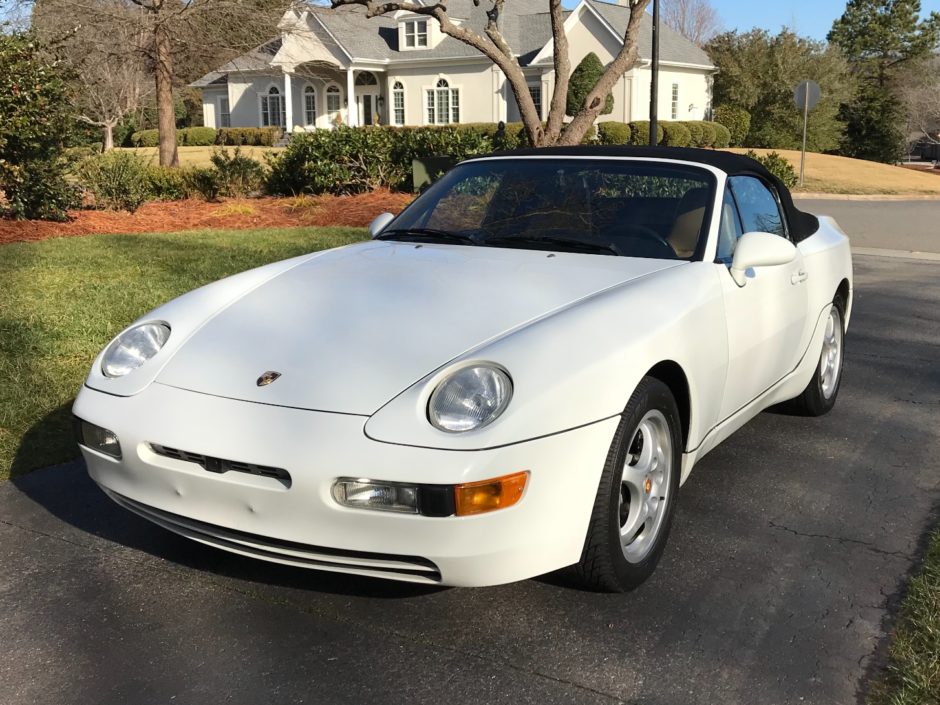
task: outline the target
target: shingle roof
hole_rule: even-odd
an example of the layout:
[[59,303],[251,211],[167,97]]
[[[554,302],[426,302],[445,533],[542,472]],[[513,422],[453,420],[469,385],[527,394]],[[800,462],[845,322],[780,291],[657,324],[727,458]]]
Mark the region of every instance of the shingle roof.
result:
[[[700,48],[682,35],[662,23],[660,30],[660,57],[662,61],[708,66],[713,65],[707,54]],[[586,0],[613,28],[620,37],[625,33],[630,13],[629,8],[596,0]],[[652,18],[648,13],[643,16],[641,29],[639,35],[639,56],[644,59],[650,59],[652,54]]]
[[[318,6],[307,6],[307,11],[317,19],[309,21],[314,32],[326,45],[334,44],[333,37],[352,58],[380,61],[392,61],[416,58],[417,52],[399,52],[397,22],[391,15],[368,18],[364,7],[353,5],[334,9]],[[551,39],[551,24],[544,0],[512,0],[507,2],[501,21],[503,34],[517,53],[521,64],[526,66]],[[191,84],[196,88],[219,82],[228,73],[267,69],[282,40],[277,38],[238,58]],[[670,28],[663,25],[660,40],[660,57],[662,61],[712,66],[704,51]],[[482,56],[475,49],[451,37],[446,37],[436,46],[419,53],[421,59],[444,59]],[[450,0],[448,7],[449,16],[481,31],[486,23],[485,6],[475,6],[473,0]],[[629,17],[629,8],[597,0],[586,0],[620,37],[624,34]],[[640,58],[649,59],[651,54],[651,17],[644,15],[639,47]]]

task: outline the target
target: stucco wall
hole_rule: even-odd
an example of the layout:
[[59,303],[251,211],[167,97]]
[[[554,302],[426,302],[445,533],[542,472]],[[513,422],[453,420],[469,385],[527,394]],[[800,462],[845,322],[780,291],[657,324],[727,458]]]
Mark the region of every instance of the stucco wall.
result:
[[389,67],[382,93],[386,96],[385,113],[390,110],[391,87],[397,80],[403,84],[405,91],[405,125],[418,126],[428,124],[426,90],[434,87],[440,78],[446,79],[451,88],[458,88],[460,92],[460,106],[459,123],[498,121],[497,113],[500,87],[499,78],[494,71],[492,64],[485,60],[471,64],[436,64],[432,66],[407,66]]
[[[662,66],[659,73],[658,104],[658,116],[660,120],[672,120],[672,86],[676,83],[679,87],[679,95],[677,120],[700,120],[705,119],[711,104],[710,79],[704,70]],[[636,85],[638,106],[642,115],[641,119],[647,119],[649,111],[651,72],[648,68],[637,69]]]

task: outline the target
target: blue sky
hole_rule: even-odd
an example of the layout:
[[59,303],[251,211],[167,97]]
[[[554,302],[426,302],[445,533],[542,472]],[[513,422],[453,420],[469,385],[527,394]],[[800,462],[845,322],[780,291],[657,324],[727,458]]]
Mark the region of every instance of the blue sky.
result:
[[[800,34],[823,40],[834,22],[844,11],[846,0],[792,0],[783,3],[754,0],[711,0],[720,15],[725,29],[736,29],[745,31],[755,27],[767,29],[775,32],[786,25]],[[940,0],[921,0],[922,11],[925,15],[931,11],[940,11]],[[6,3],[0,0],[0,22],[5,18]],[[571,7],[577,4],[577,0],[565,0],[565,5]]]
[[[710,0],[720,15],[725,29],[737,29],[747,31],[755,26],[776,32],[785,25],[800,34],[823,40],[836,19],[843,14],[847,0],[791,0],[787,2],[770,2],[758,0]],[[921,0],[922,11],[925,15],[931,11],[940,11],[940,0]],[[571,6],[576,5],[576,0],[566,0],[565,4]]]
[[[835,20],[843,14],[846,4],[844,0],[793,0],[784,3],[754,2],[754,0],[711,0],[719,13],[726,28],[731,29],[748,30],[755,26],[775,31],[784,26],[791,28],[799,34],[824,39]],[[940,11],[940,0],[921,0],[922,13],[926,14],[932,11]]]

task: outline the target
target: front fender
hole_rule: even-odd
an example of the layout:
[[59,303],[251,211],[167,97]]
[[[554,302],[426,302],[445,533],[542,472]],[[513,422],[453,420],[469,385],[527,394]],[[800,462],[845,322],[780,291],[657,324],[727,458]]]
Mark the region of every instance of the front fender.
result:
[[[665,270],[602,292],[471,351],[437,369],[390,401],[369,419],[364,433],[374,440],[403,445],[454,450],[478,450],[500,447],[558,433],[619,415],[641,378],[656,364],[667,359],[680,364],[689,382],[691,407],[690,442],[694,442],[716,422],[727,371],[727,340],[722,296],[714,265],[697,262]],[[513,379],[514,397],[502,417],[483,429],[460,434],[447,433],[434,428],[427,419],[427,404],[433,390],[453,368],[475,362],[493,362],[507,369]]]
[[117,396],[132,396],[141,392],[149,386],[173,356],[208,320],[251,291],[292,268],[323,253],[318,252],[277,262],[231,276],[204,286],[178,297],[140,317],[124,330],[140,323],[151,321],[163,321],[170,325],[171,333],[166,345],[143,366],[122,377],[110,378],[104,375],[101,368],[104,353],[113,340],[97,355],[84,384],[93,389]]

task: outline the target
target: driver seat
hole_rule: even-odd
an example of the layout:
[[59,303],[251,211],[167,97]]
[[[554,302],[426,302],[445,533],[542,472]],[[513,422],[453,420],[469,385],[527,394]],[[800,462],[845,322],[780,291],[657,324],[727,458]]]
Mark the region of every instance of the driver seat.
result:
[[673,225],[667,240],[679,258],[687,258],[693,256],[696,249],[701,232],[709,197],[709,189],[705,187],[692,188],[684,194],[677,205]]

